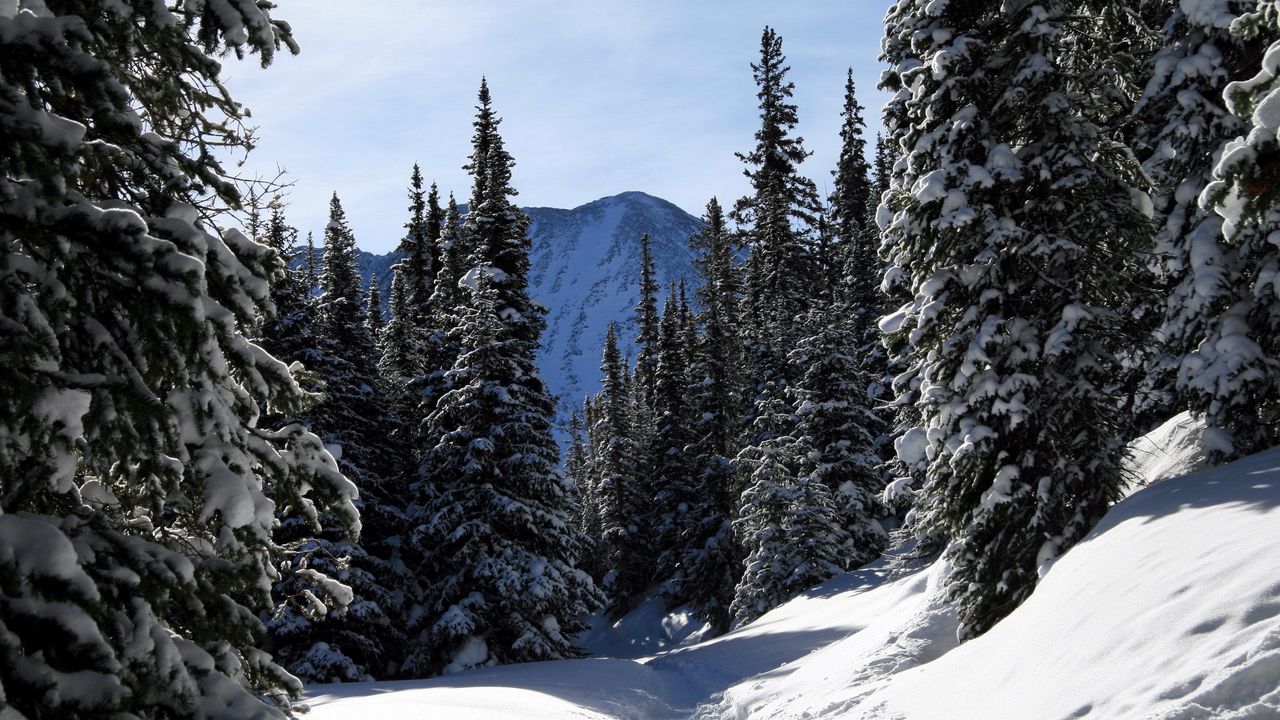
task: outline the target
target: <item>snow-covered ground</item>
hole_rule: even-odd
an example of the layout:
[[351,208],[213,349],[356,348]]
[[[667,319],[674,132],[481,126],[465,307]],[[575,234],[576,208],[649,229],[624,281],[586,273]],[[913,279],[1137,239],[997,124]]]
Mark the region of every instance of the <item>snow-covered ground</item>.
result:
[[891,572],[883,562],[825,583],[734,633],[697,643],[702,629],[679,614],[664,615],[647,604],[612,628],[598,624],[585,639],[592,651],[611,656],[486,669],[424,681],[316,686],[309,693],[315,720],[363,717],[391,720],[429,718],[874,718],[886,720],[1063,720],[1088,717],[1151,720],[1280,718],[1280,447],[1226,466],[1188,473],[1200,467],[1199,429],[1183,415],[1134,445],[1133,467],[1144,482],[1111,511],[1094,533],[1050,568],[1030,600],[984,636],[957,647],[955,618],[938,595],[941,566]]

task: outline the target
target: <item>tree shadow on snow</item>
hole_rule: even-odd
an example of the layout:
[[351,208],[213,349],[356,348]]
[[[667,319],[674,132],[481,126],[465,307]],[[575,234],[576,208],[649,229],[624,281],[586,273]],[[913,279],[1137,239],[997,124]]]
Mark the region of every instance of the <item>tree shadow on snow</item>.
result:
[[1280,505],[1280,448],[1274,448],[1228,464],[1204,469],[1190,474],[1157,483],[1142,489],[1116,505],[1092,533],[1093,537],[1128,520],[1138,519],[1147,522],[1190,508],[1203,508],[1219,506],[1241,506],[1261,512],[1266,512]]

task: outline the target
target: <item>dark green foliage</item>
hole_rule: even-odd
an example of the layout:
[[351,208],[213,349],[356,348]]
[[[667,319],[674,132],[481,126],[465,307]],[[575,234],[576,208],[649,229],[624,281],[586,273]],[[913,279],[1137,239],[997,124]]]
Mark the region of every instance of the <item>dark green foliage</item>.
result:
[[543,310],[528,297],[528,220],[512,203],[511,171],[514,161],[504,148],[486,82],[481,83],[469,170],[474,180],[470,208],[463,231],[470,269],[461,276],[465,294],[447,336],[461,352],[437,385],[440,394],[425,421],[415,503],[411,510],[413,552],[422,559],[420,575],[426,592],[419,600],[422,611],[410,628],[417,634],[405,670],[418,675],[490,664],[573,657],[578,653],[570,639],[584,628],[581,620],[602,602],[590,576],[576,566],[589,546],[589,539],[571,526],[577,513],[577,488],[558,466],[559,453],[550,431],[554,405],[538,374],[534,359],[544,325]]
[[[226,93],[216,57],[257,53],[265,67],[282,46],[296,50],[287,25],[270,17],[270,3],[226,3],[217,14],[205,3],[73,2],[9,4],[0,21],[0,434],[0,716],[36,718],[284,718],[302,686],[263,650],[268,641],[258,613],[270,611],[273,566],[288,551],[271,536],[277,517],[297,517],[306,534],[317,532],[322,513],[344,532],[359,533],[353,490],[317,437],[296,424],[280,426],[262,416],[302,412],[309,400],[286,366],[249,338],[277,313],[269,280],[283,273],[281,254],[234,229],[220,231],[210,219],[242,207],[237,187],[212,158],[250,146],[243,108]],[[307,578],[310,592],[332,583],[318,572]]]
[[[896,96],[887,109],[891,137],[909,156],[895,168],[884,229],[891,276],[910,289],[915,299],[885,322],[906,369],[895,381],[897,402],[910,408],[900,422],[903,469],[920,482],[908,522],[919,534],[950,538],[950,595],[959,605],[963,637],[979,635],[1020,603],[1034,589],[1040,567],[1082,539],[1124,488],[1121,466],[1126,420],[1111,388],[1128,349],[1141,341],[1125,318],[1135,284],[1131,259],[1149,245],[1150,227],[1132,193],[1140,172],[1127,149],[1105,131],[1122,107],[1123,89],[1116,85],[1104,3],[1075,0],[1013,6],[990,0],[925,9],[925,2],[900,2],[889,14],[884,56],[893,69],[885,76],[887,89],[916,88]],[[905,479],[893,487],[899,495],[910,483]]]

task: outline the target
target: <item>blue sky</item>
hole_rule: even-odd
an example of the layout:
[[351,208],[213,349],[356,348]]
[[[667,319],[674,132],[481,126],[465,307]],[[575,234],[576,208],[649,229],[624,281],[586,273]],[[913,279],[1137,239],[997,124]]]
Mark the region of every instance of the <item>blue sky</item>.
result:
[[228,63],[225,71],[232,94],[251,109],[259,146],[238,173],[270,176],[283,167],[294,184],[289,197],[288,219],[304,233],[323,229],[330,192],[338,191],[361,248],[382,253],[396,244],[406,218],[406,186],[413,163],[465,203],[470,183],[460,167],[467,160],[476,92],[482,75],[487,76],[508,148],[517,160],[513,180],[521,206],[573,207],[615,193],[636,189],[662,197],[698,216],[712,194],[727,204],[748,190],[734,152],[749,150],[758,120],[750,63],[757,59],[762,28],[770,24],[782,36],[799,107],[799,132],[814,153],[803,170],[826,190],[838,150],[839,116],[846,68],[853,68],[861,102],[868,107],[869,138],[874,138],[885,96],[875,89],[884,0],[733,2],[726,0],[595,0],[376,0],[362,4],[329,0],[282,0],[274,15],[290,21],[303,52],[298,56],[283,55],[265,72],[250,61]]

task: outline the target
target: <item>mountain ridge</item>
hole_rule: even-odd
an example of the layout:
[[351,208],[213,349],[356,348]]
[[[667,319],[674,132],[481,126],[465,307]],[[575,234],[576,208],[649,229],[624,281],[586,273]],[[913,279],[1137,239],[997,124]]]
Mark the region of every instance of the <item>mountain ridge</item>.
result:
[[[547,309],[547,323],[538,357],[539,370],[556,400],[558,438],[564,441],[571,413],[580,407],[584,396],[598,391],[600,355],[608,322],[618,323],[620,349],[626,354],[635,354],[635,327],[631,320],[638,297],[641,234],[649,234],[658,282],[665,288],[683,280],[691,294],[699,283],[688,240],[701,227],[701,221],[665,199],[639,191],[628,191],[586,202],[574,208],[521,207],[530,218],[530,295]],[[393,264],[403,256],[395,251],[379,254],[357,249],[357,263],[365,286],[376,276],[387,306]]]

